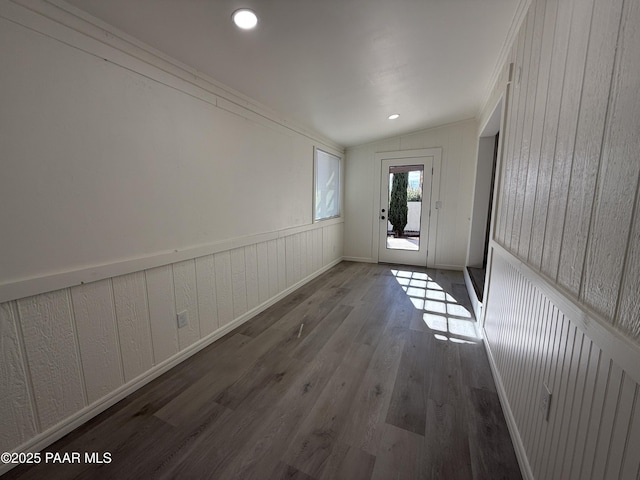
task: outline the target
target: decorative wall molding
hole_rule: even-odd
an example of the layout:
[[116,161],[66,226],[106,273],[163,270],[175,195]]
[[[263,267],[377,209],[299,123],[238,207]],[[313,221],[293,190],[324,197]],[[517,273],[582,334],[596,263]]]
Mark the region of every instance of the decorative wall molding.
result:
[[0,285],[0,303],[29,296],[79,285],[117,276],[192,259],[267,241],[343,223],[342,217],[313,224],[290,228],[279,231],[230,239],[206,245],[196,246],[186,249],[160,253],[144,257],[130,259],[104,265],[98,265],[76,270],[48,275]]

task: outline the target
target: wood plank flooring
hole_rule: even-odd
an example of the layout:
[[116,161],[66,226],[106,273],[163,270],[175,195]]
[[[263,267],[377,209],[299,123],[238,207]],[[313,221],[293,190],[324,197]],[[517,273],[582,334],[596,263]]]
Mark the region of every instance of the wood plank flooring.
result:
[[45,464],[17,467],[2,479],[150,479],[383,479],[521,479],[519,469],[482,344],[474,337],[473,320],[461,273],[408,267],[343,262],[46,449],[50,452],[110,452],[112,461],[107,464]]

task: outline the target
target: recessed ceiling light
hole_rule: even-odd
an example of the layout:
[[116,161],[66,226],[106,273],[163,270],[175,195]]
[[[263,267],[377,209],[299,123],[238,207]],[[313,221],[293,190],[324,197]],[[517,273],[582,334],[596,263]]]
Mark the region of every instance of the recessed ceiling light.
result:
[[239,28],[248,30],[254,28],[257,24],[258,20],[256,14],[251,10],[243,8],[237,10],[233,13],[232,18],[234,22]]
[[400,115],[398,114],[393,114],[388,117],[389,120],[394,120],[398,118],[399,118]]

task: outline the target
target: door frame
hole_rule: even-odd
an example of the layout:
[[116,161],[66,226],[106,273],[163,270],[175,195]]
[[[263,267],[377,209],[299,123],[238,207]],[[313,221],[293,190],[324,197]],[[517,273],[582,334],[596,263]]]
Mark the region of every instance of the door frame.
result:
[[429,226],[427,234],[427,267],[435,268],[437,228],[440,205],[440,180],[442,156],[442,147],[384,152],[378,152],[374,154],[375,164],[374,169],[377,173],[374,179],[373,218],[373,227],[372,231],[374,247],[374,257],[379,264],[380,240],[379,229],[381,201],[382,160],[397,160],[408,159],[418,157],[433,157],[433,167],[432,182],[430,194]]
[[[428,237],[431,202],[433,155],[420,157],[385,159],[381,160],[380,199],[378,245],[378,261],[386,263],[420,266],[426,266],[428,250]],[[390,168],[399,166],[411,166],[415,169],[419,166],[423,168],[422,198],[420,202],[420,224],[418,228],[420,233],[418,249],[390,248],[388,242],[389,209],[386,209],[390,201]],[[385,214],[381,210],[385,209]],[[386,221],[382,220],[384,216]]]

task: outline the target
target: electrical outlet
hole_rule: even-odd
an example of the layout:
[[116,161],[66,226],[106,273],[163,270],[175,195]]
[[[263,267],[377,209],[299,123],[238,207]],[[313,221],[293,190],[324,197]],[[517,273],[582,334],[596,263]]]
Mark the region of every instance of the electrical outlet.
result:
[[188,324],[188,312],[189,311],[185,310],[183,311],[178,313],[177,316],[177,320],[178,328],[182,328],[187,326]]
[[552,394],[547,384],[543,382],[543,389],[540,406],[540,409],[543,414],[544,420],[547,421],[549,416],[552,396]]

